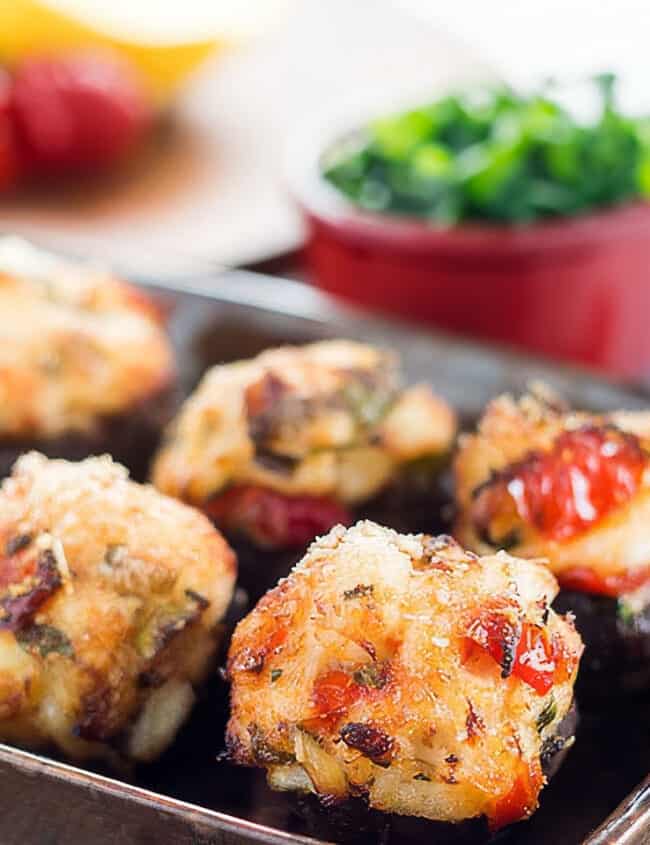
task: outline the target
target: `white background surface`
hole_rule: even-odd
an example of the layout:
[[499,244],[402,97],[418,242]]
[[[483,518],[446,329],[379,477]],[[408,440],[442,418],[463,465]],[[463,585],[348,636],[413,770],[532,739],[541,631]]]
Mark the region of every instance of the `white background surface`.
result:
[[152,261],[154,272],[177,267],[184,273],[186,259],[234,264],[266,258],[299,245],[302,235],[299,217],[288,196],[283,172],[284,150],[298,127],[319,111],[332,110],[345,101],[391,101],[417,89],[433,93],[465,77],[484,78],[494,69],[509,80],[526,82],[553,74],[562,78],[613,69],[625,75],[625,98],[630,105],[650,111],[650,0],[304,0],[110,0],[56,0],[70,9],[82,9],[93,18],[161,39],[226,31],[242,33],[258,30],[256,38],[209,66],[180,100],[177,109],[181,124],[187,128],[189,143],[142,175],[90,200],[10,205],[0,210],[0,227],[17,230],[69,249],[111,257],[121,252],[132,265],[140,256]]
[[501,73],[511,79],[526,81],[551,74],[575,76],[607,70],[618,71],[624,78],[625,86],[624,93],[631,106],[650,110],[650,2],[646,0],[491,0],[394,0],[396,5],[429,21],[437,22],[452,34],[461,38],[498,68]]
[[[550,67],[573,73],[597,69],[605,65],[647,71],[648,42],[650,38],[650,4],[645,0],[491,0],[371,0],[348,0],[347,10],[365,8],[372,17],[372,10],[388,3],[438,23],[508,69],[521,73],[547,73]],[[225,32],[243,34],[283,25],[287,16],[298,13],[307,0],[150,0],[50,0],[51,4],[87,15],[122,29],[164,39]],[[345,16],[335,2],[320,0],[320,5],[345,28]]]

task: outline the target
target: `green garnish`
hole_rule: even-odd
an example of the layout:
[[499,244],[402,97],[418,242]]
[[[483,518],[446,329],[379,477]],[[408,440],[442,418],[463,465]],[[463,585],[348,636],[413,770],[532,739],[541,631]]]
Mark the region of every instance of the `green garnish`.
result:
[[280,669],[272,669],[270,673],[270,677],[271,683],[275,683],[282,675],[284,670]]
[[357,584],[354,588],[344,591],[343,595],[346,600],[374,594],[374,586],[371,584]]
[[557,705],[552,695],[549,700],[537,717],[536,723],[537,731],[541,734],[545,728],[553,722],[557,715]]
[[635,612],[624,600],[620,599],[619,598],[617,606],[617,615],[618,617],[624,625],[630,625],[634,622]]
[[72,644],[67,636],[60,630],[52,626],[35,624],[30,627],[16,633],[16,639],[23,649],[29,652],[38,654],[42,657],[46,657],[53,652],[66,657],[74,657],[74,650]]
[[385,685],[387,680],[384,666],[379,665],[375,663],[371,663],[363,666],[354,672],[353,677],[354,682],[358,685],[380,689]]
[[353,379],[345,387],[342,392],[344,402],[347,406],[359,425],[364,428],[370,428],[378,424],[388,411],[394,400],[394,392],[371,384],[367,384],[360,380]]
[[421,772],[419,772],[412,778],[415,779],[413,780],[430,782],[431,778],[425,774]]
[[569,216],[639,197],[650,197],[650,118],[631,118],[618,109],[614,95],[615,77],[606,73],[590,81],[599,108],[587,119],[578,119],[563,103],[562,89],[548,85],[534,93],[522,93],[505,86],[487,90],[473,90],[437,100],[412,110],[377,120],[328,150],[322,162],[324,178],[364,210],[417,216],[444,224],[467,220],[481,220],[499,223],[520,223],[556,216]]

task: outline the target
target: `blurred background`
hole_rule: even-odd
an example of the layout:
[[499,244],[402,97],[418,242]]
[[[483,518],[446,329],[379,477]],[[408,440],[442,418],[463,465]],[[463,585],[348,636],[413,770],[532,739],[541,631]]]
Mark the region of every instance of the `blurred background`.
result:
[[[432,300],[423,318],[447,329],[515,344],[546,355],[580,361],[630,379],[650,374],[650,343],[636,323],[650,305],[645,278],[650,230],[643,214],[645,198],[625,195],[625,220],[602,221],[602,210],[570,218],[571,227],[526,221],[527,227],[499,225],[497,248],[491,221],[453,222],[471,241],[440,243],[441,221],[401,219],[398,237],[347,206],[345,212],[309,194],[305,168],[321,155],[335,128],[353,130],[372,117],[501,79],[516,86],[534,86],[547,77],[574,82],[607,70],[618,74],[618,107],[627,114],[649,114],[647,39],[650,9],[642,0],[596,3],[585,0],[501,0],[491,4],[469,0],[189,0],[175,4],[141,0],[0,0],[0,48],[7,74],[0,116],[0,227],[62,250],[111,260],[130,272],[170,281],[223,266],[252,267],[316,283],[342,297],[394,313],[390,280],[400,278],[401,317],[422,319],[422,299]],[[79,56],[120,57],[120,71],[77,61]],[[451,288],[460,291],[454,303],[441,310],[436,306]],[[63,72],[55,61],[72,55],[77,63]],[[61,129],[76,114],[75,138]],[[356,237],[354,259],[340,244]],[[571,287],[571,303],[558,299],[560,289]],[[602,255],[609,240],[617,242],[616,254]],[[579,268],[575,252],[590,254]],[[541,264],[553,266],[542,279]]]

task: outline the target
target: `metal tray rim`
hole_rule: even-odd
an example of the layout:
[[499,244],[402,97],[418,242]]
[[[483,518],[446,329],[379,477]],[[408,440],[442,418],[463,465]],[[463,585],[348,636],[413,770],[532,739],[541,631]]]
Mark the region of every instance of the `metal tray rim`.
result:
[[[371,327],[377,333],[387,329],[413,342],[428,342],[461,347],[471,355],[480,355],[483,349],[504,359],[529,364],[538,370],[564,374],[568,379],[574,376],[592,383],[594,387],[605,386],[650,403],[650,392],[641,385],[630,384],[605,377],[591,370],[547,361],[503,347],[482,343],[410,326],[398,321],[375,317],[351,307],[338,304],[324,294],[300,282],[266,277],[247,271],[229,270],[213,275],[204,274],[168,284],[152,283],[151,279],[136,279],[138,284],[171,294],[188,293],[225,304],[251,308],[271,314],[296,317],[321,325],[336,325],[345,336],[367,333]],[[277,845],[289,842],[328,844],[321,840],[288,832],[174,798],[0,743],[0,763],[27,773],[67,781],[119,799],[133,802],[167,816],[189,818],[206,827],[206,833],[244,834],[248,840]],[[633,845],[650,841],[650,774],[583,843],[583,845]],[[269,297],[271,283],[273,287],[272,302]]]
[[66,763],[50,759],[34,753],[0,743],[0,761],[32,773],[76,783],[119,798],[134,801],[144,806],[154,807],[168,815],[193,816],[198,822],[204,822],[213,829],[229,830],[238,833],[244,830],[266,845],[282,845],[289,842],[324,845],[329,844],[312,838],[294,834],[184,801]]

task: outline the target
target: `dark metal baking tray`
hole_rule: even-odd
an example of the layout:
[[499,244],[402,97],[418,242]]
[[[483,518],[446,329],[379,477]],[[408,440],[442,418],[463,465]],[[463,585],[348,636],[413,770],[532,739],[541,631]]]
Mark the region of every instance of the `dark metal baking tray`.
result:
[[[234,768],[218,760],[227,712],[227,690],[216,676],[180,736],[161,761],[120,780],[102,773],[71,767],[55,760],[0,746],[0,845],[93,845],[97,843],[165,843],[187,845],[337,841],[337,829],[298,813],[292,798],[269,791],[260,772]],[[207,365],[246,356],[282,342],[302,342],[330,336],[345,336],[393,346],[401,353],[409,380],[427,380],[456,407],[469,425],[489,398],[505,390],[521,390],[528,381],[542,378],[578,405],[592,409],[649,407],[650,394],[643,389],[614,384],[582,370],[549,364],[501,350],[372,318],[336,305],[311,288],[299,284],[233,270],[211,278],[188,279],[181,289],[154,289],[170,306],[170,329],[179,357],[184,391],[191,389]],[[503,845],[601,845],[650,843],[650,741],[648,696],[611,703],[583,714],[577,742],[563,768],[544,791],[540,809],[531,820],[512,827],[497,837]],[[382,845],[440,841],[424,825],[413,841],[390,822],[378,833],[355,833],[352,841]],[[248,586],[254,601],[290,563],[262,559]]]

